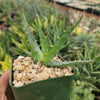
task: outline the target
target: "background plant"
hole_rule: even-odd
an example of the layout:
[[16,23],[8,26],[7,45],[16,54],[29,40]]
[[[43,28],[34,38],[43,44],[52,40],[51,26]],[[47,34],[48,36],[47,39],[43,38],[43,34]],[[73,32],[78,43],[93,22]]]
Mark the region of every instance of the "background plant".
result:
[[82,81],[76,80],[78,81],[74,82],[73,88],[70,98],[70,100],[94,100],[95,99],[95,95],[92,93],[93,89],[90,84],[84,81]]
[[[39,39],[39,33],[38,26],[42,31],[44,36],[48,38],[50,43],[50,48],[52,48],[52,47],[56,42],[63,34],[69,27],[74,25],[80,14],[81,13],[74,14],[73,12],[69,12],[64,16],[58,12],[56,8],[52,6],[52,4],[49,5],[48,2],[37,0],[31,0],[23,2],[23,0],[20,0],[17,2],[13,0],[3,0],[3,1],[0,5],[0,21],[6,23],[10,25],[9,30],[7,30],[3,32],[0,31],[0,73],[2,73],[6,70],[10,69],[11,58],[14,56],[19,55],[27,55],[25,50],[30,51],[32,51],[31,50],[27,44],[28,43],[26,38],[25,37],[25,33],[23,29],[23,25],[21,21],[23,19],[22,8],[28,22],[30,31],[31,31],[32,35],[34,35],[38,45],[42,44],[41,43]],[[99,96],[100,92],[100,85],[99,87],[100,81],[100,76],[99,78],[100,72],[99,73],[100,67],[100,24],[99,26],[100,21],[96,21],[96,20],[92,18],[88,19],[84,16],[83,19],[79,25],[76,28],[68,37],[68,38],[65,42],[61,47],[61,49],[58,53],[59,57],[63,60],[69,61],[78,60],[93,60],[96,62],[80,65],[82,64],[76,65],[73,66],[77,69],[77,76],[75,79],[74,83],[73,98],[71,98],[73,100],[74,96],[76,100],[77,99],[84,98],[83,100],[87,98],[90,99],[89,95],[93,96],[91,99],[94,99],[93,94],[95,94],[95,96]],[[88,87],[83,88],[85,84],[88,84]],[[87,93],[85,95],[85,91],[90,91]],[[79,91],[83,91],[81,92],[79,94]],[[28,51],[27,53],[30,54]],[[76,81],[79,80],[79,82]]]

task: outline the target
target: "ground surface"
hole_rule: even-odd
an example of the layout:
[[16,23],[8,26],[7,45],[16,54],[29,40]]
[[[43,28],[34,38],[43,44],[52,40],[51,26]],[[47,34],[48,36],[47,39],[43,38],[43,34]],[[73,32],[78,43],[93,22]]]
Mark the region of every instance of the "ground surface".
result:
[[84,11],[85,11],[96,14],[96,15],[100,16],[100,0],[55,0],[55,1],[64,5],[68,7],[70,7]]

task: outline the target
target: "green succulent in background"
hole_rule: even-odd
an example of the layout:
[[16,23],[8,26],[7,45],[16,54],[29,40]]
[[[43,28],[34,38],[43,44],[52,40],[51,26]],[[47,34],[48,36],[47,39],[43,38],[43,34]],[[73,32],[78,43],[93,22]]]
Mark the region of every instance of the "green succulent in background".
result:
[[10,55],[6,54],[3,61],[0,61],[1,68],[0,68],[3,72],[10,69],[11,67],[11,61],[12,57]]
[[[77,58],[81,58],[83,61],[85,59],[90,60],[94,60],[94,62],[90,64],[88,63],[89,64],[85,64],[78,66],[76,66],[77,70],[78,70],[77,79],[84,80],[91,83],[91,84],[95,86],[99,89],[100,89],[100,86],[97,84],[100,84],[100,55],[97,51],[98,47],[95,46],[95,45],[91,47],[91,50],[85,43],[85,47],[83,55],[81,52],[77,57]],[[96,91],[100,92],[100,90],[98,91],[97,89]]]
[[[71,36],[68,42],[63,49],[62,49],[60,54],[64,57],[63,58],[68,60],[69,59],[80,59],[82,58],[77,55],[83,54],[84,56],[85,48],[85,43],[90,49],[94,44],[96,47],[96,39],[95,35],[91,35],[83,33],[79,33],[81,34]],[[67,55],[66,53],[67,51]]]
[[92,35],[87,34],[79,33],[81,34],[74,35],[70,38],[68,43],[66,45],[60,52],[60,54],[63,58],[64,59],[68,60],[70,59],[85,60],[92,60],[95,62],[81,65],[80,63],[79,67],[77,64],[75,67],[77,70],[77,78],[75,79],[80,79],[82,81],[86,81],[90,83],[98,89],[94,90],[97,91],[100,92],[100,91],[99,91],[100,87],[98,84],[100,84],[100,70],[99,72],[100,68],[100,52],[99,54],[100,47],[98,43],[100,42],[98,42],[99,40],[99,34],[90,34]]
[[57,17],[59,13],[58,12],[57,8],[53,6],[52,7],[52,3],[51,5],[50,2],[48,6],[48,2],[39,0],[32,0],[29,2],[25,2],[25,6],[23,8],[24,13],[29,23],[30,22],[34,21],[34,20],[36,17],[38,13],[39,17],[43,19],[44,20],[53,14],[56,18]]
[[78,35],[73,37],[73,41],[72,39],[73,43],[77,44],[76,45],[76,47],[80,47],[83,48],[84,47],[84,43],[86,43],[88,47],[89,47],[95,44],[96,42],[95,36],[94,35],[90,35],[83,33],[82,33]]
[[16,0],[2,0],[0,4],[0,20],[3,24],[4,22],[7,28],[8,27],[14,23],[19,24],[21,19],[21,17],[19,13],[21,10],[21,9],[24,5],[25,4],[21,1],[23,0],[20,0],[20,3],[17,3]]
[[9,53],[9,51],[11,40],[10,42],[9,37],[7,33],[8,32],[1,32],[0,37],[0,47],[2,47],[5,52],[8,53]]
[[5,71],[10,69],[11,65],[11,61],[12,57],[4,51],[6,50],[0,46],[0,74],[1,74]]
[[77,80],[76,82],[74,81],[72,92],[70,98],[70,100],[94,100],[95,99],[95,95],[93,93],[92,94],[93,88],[90,83],[83,81],[81,81]]
[[[64,27],[64,23],[67,21],[68,23],[68,20],[65,20],[65,19],[64,15],[62,18],[62,14],[58,13],[57,8],[52,6],[53,5],[48,5],[47,3],[43,1],[41,5],[41,1],[39,0],[36,1],[36,0],[31,1],[33,2],[27,3],[26,2],[26,6],[23,11],[24,11],[26,18],[28,21],[30,25],[31,23],[31,30],[37,32],[37,27],[38,29],[37,23],[38,21],[44,33],[45,34],[49,34],[50,37],[53,41],[54,36],[52,36],[58,33],[59,34],[63,32],[62,27],[64,30],[65,25]],[[38,34],[34,34],[37,36],[38,36]],[[59,31],[60,29],[60,33]],[[55,37],[57,37],[56,35]]]
[[2,47],[0,47],[0,61],[3,60],[4,56],[4,52]]
[[[100,29],[96,32],[95,33],[96,35],[95,36],[97,41],[97,45],[95,45],[99,48],[100,48],[100,44],[99,46],[100,40]],[[99,50],[98,51],[99,53]]]
[[[85,64],[78,66],[76,66],[78,74],[77,73],[78,77],[76,78],[82,80],[80,81],[84,80],[90,83],[98,88],[98,89],[94,91],[98,91],[99,88],[100,90],[100,86],[97,84],[100,84],[100,70],[99,72],[100,68],[100,54],[99,52],[100,48],[98,44],[98,40],[99,41],[97,37],[98,33],[97,35],[92,34],[94,35],[82,34],[78,34],[80,35],[75,36],[75,40],[74,38],[73,41],[73,44],[74,42],[72,50],[73,52],[71,53],[73,57],[74,54],[75,56],[74,55],[75,59],[78,59],[85,60],[83,59],[88,60],[94,60],[94,62],[90,64],[88,63],[89,64]],[[73,35],[73,39],[74,37]]]
[[12,6],[11,2],[13,1],[9,0],[11,1],[5,0],[1,2],[0,6],[1,14],[0,12],[0,17],[2,20],[3,22],[3,17],[7,18],[8,19],[5,21],[10,22],[8,20],[11,20],[11,14],[10,14],[12,11]]
[[[27,17],[28,15],[27,19],[28,17],[28,21],[33,21],[33,19],[35,19],[37,14],[39,14],[39,16],[40,16],[44,19],[47,14],[47,11],[45,7],[45,1],[37,0],[33,0],[29,2],[25,2],[25,5],[24,10]],[[42,3],[41,4],[41,2],[42,2]],[[26,13],[26,11],[27,11],[27,12]]]
[[14,25],[10,27],[9,30],[9,35],[8,33],[10,41],[12,42],[12,46],[10,47],[10,51],[12,54],[12,56],[21,55],[25,55],[25,52],[24,54],[23,49],[29,50],[29,47],[27,46],[27,42],[25,38],[25,34],[22,28],[23,27],[21,27],[17,25]]
[[9,39],[8,34],[7,36],[6,32],[0,32],[0,74],[1,74],[5,71],[9,69],[10,69],[11,65],[11,57],[9,53],[10,53],[9,50],[11,41]]
[[10,45],[11,41],[10,41],[8,36],[5,32],[1,32],[0,37],[0,74],[1,74],[5,71],[9,69],[10,69],[11,65],[11,58],[13,57],[10,56],[8,48],[10,48]]
[[[96,40],[95,35],[90,35],[83,33],[80,34],[76,36],[73,36],[72,41],[71,39],[73,46],[74,44],[72,51],[76,52],[76,56],[80,54],[81,52],[84,56],[85,49],[85,46],[86,44],[88,48],[89,46],[90,50],[92,46],[95,45],[96,45]],[[80,58],[79,56],[79,58],[77,57],[79,60]]]

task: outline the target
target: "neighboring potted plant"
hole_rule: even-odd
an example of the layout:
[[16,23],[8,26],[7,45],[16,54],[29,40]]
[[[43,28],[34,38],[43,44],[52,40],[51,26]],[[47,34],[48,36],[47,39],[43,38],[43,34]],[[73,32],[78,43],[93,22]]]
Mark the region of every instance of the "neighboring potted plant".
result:
[[[61,47],[66,41],[67,37],[81,21],[82,17],[79,20],[76,24],[68,29],[62,36],[58,38],[56,42],[51,48],[50,43],[48,37],[44,36],[44,35],[41,28],[40,27],[38,23],[38,30],[40,41],[40,47],[37,42],[35,38],[31,32],[25,17],[24,15],[24,28],[25,32],[29,47],[31,49],[31,53],[28,51],[24,50],[24,51],[29,57],[25,57],[19,56],[16,60],[15,57],[12,61],[12,64],[10,81],[10,85],[12,88],[16,100],[50,100],[68,100],[71,88],[72,82],[73,79],[76,73],[76,71],[67,66],[72,65],[74,65],[80,63],[86,63],[90,61],[62,61],[60,58],[56,57],[55,57],[61,48]],[[45,72],[43,75],[42,71],[46,69],[46,71],[51,70],[60,70],[59,73],[57,73],[56,72],[56,76],[51,77],[53,76],[48,76],[48,73]],[[68,68],[70,69],[70,75],[62,74],[61,76],[61,71]],[[31,57],[38,63],[36,64],[35,64],[33,63],[31,58],[30,57]],[[26,75],[31,77],[31,76],[36,78],[28,78],[24,77]],[[37,68],[37,65],[41,67],[42,66],[42,70],[41,70],[41,68]],[[39,74],[37,78],[35,73],[39,73]],[[42,79],[40,79],[40,73],[41,71],[41,74]],[[24,78],[24,81],[20,79],[22,79],[23,76]],[[33,64],[32,65],[27,65],[27,63],[29,64]],[[33,71],[28,71],[30,69],[34,71],[32,72]],[[53,58],[56,58],[56,60],[53,60]],[[22,70],[26,70],[26,74],[24,71]],[[35,68],[33,68],[33,65],[34,65]],[[27,72],[28,72],[30,74],[28,75]],[[27,68],[24,66],[28,66]],[[37,69],[38,70],[40,71],[38,72]],[[53,74],[51,73],[50,73],[51,75]],[[56,77],[57,75],[59,76],[57,77]],[[23,64],[18,64],[21,63]],[[21,65],[23,66],[18,66]],[[26,83],[25,81],[26,79]],[[54,68],[55,67],[57,68]],[[35,69],[36,68],[36,71]]]

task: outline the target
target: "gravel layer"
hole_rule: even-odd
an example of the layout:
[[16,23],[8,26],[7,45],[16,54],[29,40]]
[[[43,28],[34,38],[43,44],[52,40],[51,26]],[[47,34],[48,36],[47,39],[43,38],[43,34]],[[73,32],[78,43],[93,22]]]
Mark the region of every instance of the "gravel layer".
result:
[[[26,84],[33,83],[38,81],[45,80],[51,78],[59,77],[64,76],[72,75],[73,73],[72,74],[72,69],[69,67],[64,68],[60,68],[48,67],[41,64],[41,62],[37,62],[37,64],[34,64],[33,60],[29,57],[19,56],[18,58],[14,60],[13,65],[13,72],[14,70],[13,75],[13,85],[16,87],[22,86]],[[57,55],[53,60],[57,61],[61,61],[58,57]]]

